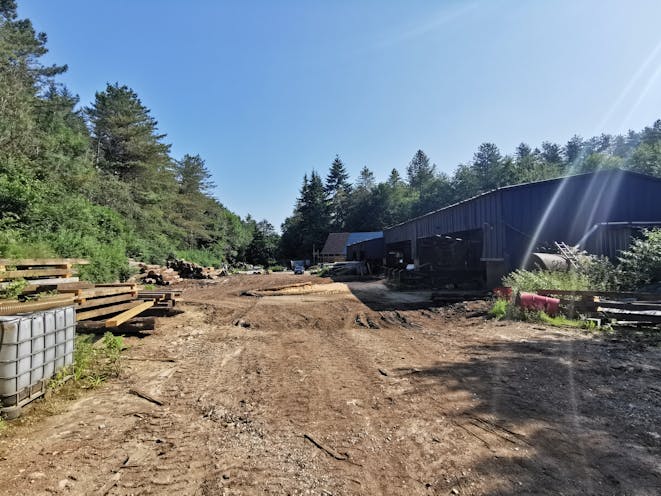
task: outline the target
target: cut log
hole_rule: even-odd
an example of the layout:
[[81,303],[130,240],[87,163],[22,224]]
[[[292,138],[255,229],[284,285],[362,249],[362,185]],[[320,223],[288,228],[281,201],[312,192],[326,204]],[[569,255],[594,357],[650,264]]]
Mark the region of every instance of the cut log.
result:
[[106,320],[106,327],[115,327],[128,320],[136,316],[142,312],[153,306],[154,302],[152,301],[145,301],[115,316],[110,319]]

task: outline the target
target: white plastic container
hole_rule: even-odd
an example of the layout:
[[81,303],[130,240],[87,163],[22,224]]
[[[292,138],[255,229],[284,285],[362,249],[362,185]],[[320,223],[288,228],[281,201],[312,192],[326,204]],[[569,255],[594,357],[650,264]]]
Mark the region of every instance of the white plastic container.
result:
[[0,317],[0,411],[10,418],[20,415],[20,407],[45,393],[47,381],[64,367],[73,364],[74,343],[76,322],[75,315],[75,307],[69,306],[34,313]]

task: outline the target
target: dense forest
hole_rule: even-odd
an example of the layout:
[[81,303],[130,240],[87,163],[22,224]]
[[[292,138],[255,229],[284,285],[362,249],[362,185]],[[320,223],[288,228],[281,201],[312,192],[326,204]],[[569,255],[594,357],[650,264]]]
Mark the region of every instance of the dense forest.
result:
[[126,85],[115,83],[100,89],[88,106],[81,106],[77,97],[56,80],[68,68],[64,66],[46,66],[40,61],[47,52],[46,34],[36,32],[29,19],[18,19],[15,0],[0,0],[0,257],[66,256],[91,258],[92,264],[84,269],[88,278],[101,281],[125,277],[128,273],[127,257],[160,263],[170,256],[180,256],[207,265],[244,260],[264,263],[274,258],[278,240],[273,227],[266,221],[244,220],[227,209],[209,193],[213,186],[204,159],[193,153],[177,158],[172,157],[166,135],[160,132],[155,119],[136,93]]
[[499,187],[587,172],[607,168],[621,168],[661,177],[661,119],[639,132],[629,131],[625,136],[604,134],[586,140],[574,135],[565,145],[545,141],[536,149],[522,142],[512,155],[503,155],[494,143],[481,143],[470,162],[459,164],[451,176],[439,171],[422,150],[416,151],[405,170],[405,177],[395,168],[384,182],[377,182],[373,172],[366,167],[362,168],[357,179],[352,182],[345,166],[339,156],[334,159],[325,178],[315,171],[305,176],[293,213],[282,225],[281,253],[293,257],[310,257],[313,247],[320,248],[329,232],[375,231]]

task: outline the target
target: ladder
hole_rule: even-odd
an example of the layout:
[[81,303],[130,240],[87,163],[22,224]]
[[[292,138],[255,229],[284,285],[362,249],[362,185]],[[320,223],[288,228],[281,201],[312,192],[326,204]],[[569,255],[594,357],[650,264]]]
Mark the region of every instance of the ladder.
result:
[[579,267],[579,262],[577,256],[576,251],[563,242],[555,242],[555,246],[556,246],[560,254],[568,261],[569,265],[575,269]]

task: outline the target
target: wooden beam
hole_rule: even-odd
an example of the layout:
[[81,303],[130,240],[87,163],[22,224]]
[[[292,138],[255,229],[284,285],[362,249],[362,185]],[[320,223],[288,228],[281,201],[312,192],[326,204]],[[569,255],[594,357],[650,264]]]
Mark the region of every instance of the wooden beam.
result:
[[48,276],[70,276],[76,272],[74,269],[67,268],[63,269],[34,269],[18,270],[0,271],[0,279],[13,279]]
[[23,259],[12,259],[4,258],[0,260],[0,266],[10,266],[21,267],[42,266],[65,265],[71,264],[76,265],[86,265],[90,263],[89,260],[80,258],[45,258]]
[[145,310],[153,306],[154,302],[152,301],[146,301],[139,304],[134,307],[115,316],[110,319],[106,320],[105,327],[116,327],[126,321],[136,316]]
[[15,315],[21,313],[28,313],[68,306],[73,304],[73,298],[66,298],[66,296],[61,299],[48,299],[44,301],[22,302],[13,301],[13,303],[7,302],[0,305],[0,315],[4,316],[9,315]]
[[538,290],[537,294],[546,296],[559,295],[586,296],[597,296],[609,298],[623,298],[621,299],[629,298],[647,301],[661,301],[661,295],[657,293],[620,292],[616,291],[589,291],[579,290],[575,291],[571,290],[553,290],[546,289],[542,290]]
[[115,314],[131,309],[137,305],[141,304],[140,302],[130,301],[130,302],[99,308],[93,310],[89,310],[84,312],[77,312],[76,317],[77,321],[85,320],[97,317]]
[[[117,295],[118,294],[133,293],[137,291],[136,286],[132,287],[96,287],[89,289],[77,290],[77,295],[81,298],[87,299],[96,297]],[[67,289],[62,292],[69,292]]]
[[80,298],[76,299],[79,301],[78,306],[79,309],[92,308],[110,304],[115,303],[127,301],[131,301],[136,299],[136,293],[127,293],[114,296],[95,298],[87,300]]
[[98,283],[97,282],[96,287],[123,287],[127,286],[128,287],[132,287],[136,285],[136,283],[130,283],[126,282],[128,283]]

